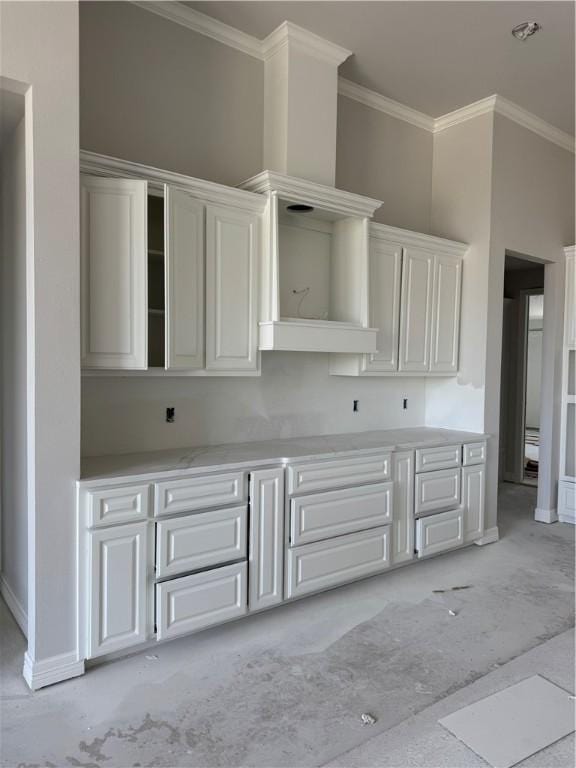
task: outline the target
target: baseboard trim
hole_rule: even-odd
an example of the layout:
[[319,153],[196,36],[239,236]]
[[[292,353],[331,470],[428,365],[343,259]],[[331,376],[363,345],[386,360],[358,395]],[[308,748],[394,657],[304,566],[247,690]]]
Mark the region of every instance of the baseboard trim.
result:
[[558,521],[562,523],[566,523],[576,525],[576,513],[566,512],[560,512],[558,515]]
[[84,674],[85,669],[84,664],[84,660],[78,660],[77,654],[73,652],[62,654],[43,660],[37,662],[31,659],[27,651],[24,658],[23,676],[32,691]]
[[25,637],[28,637],[28,616],[22,605],[14,593],[3,574],[0,574],[0,592],[15,620]]
[[485,530],[483,536],[479,539],[477,539],[474,543],[479,546],[483,546],[489,544],[497,542],[499,539],[499,531],[497,526],[493,527]]
[[557,522],[559,518],[556,509],[548,509],[536,508],[534,514],[534,518],[536,522],[544,523],[548,524]]

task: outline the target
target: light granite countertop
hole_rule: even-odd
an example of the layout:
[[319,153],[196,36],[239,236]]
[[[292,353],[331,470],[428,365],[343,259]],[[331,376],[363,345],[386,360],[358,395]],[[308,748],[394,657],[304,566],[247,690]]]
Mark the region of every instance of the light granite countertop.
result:
[[398,451],[424,447],[440,446],[452,443],[475,442],[488,439],[486,434],[435,428],[420,427],[307,437],[215,445],[83,458],[81,469],[81,483],[99,484],[105,481],[168,473],[172,475],[193,474],[198,471],[249,468],[253,469],[305,460],[325,459],[361,453],[372,453],[377,450]]

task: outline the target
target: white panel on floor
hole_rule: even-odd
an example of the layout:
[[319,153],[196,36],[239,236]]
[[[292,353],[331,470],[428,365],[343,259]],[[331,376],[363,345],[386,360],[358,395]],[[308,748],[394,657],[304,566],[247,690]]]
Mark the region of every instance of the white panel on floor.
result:
[[440,720],[440,724],[495,768],[509,768],[574,731],[574,702],[569,693],[540,676],[536,675],[455,712]]

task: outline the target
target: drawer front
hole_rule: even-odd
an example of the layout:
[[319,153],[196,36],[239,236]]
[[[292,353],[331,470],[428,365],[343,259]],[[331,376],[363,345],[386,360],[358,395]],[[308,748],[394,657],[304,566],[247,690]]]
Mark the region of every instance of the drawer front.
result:
[[97,527],[126,522],[136,522],[144,520],[148,517],[149,507],[149,485],[143,485],[119,487],[108,489],[90,491],[86,492],[87,506],[87,526],[92,527]]
[[367,483],[381,482],[390,479],[390,471],[391,455],[387,453],[374,456],[368,456],[331,461],[315,462],[288,467],[288,493],[293,494],[324,490]]
[[419,558],[439,553],[464,544],[464,514],[462,510],[453,510],[417,520],[416,525],[416,547]]
[[156,573],[158,577],[170,576],[247,557],[247,510],[245,506],[198,513],[175,519],[159,521],[156,525]]
[[466,466],[481,464],[486,462],[486,443],[472,443],[463,445],[463,465]]
[[416,475],[415,490],[415,512],[416,516],[459,507],[461,494],[461,469],[452,469],[450,470],[442,470]]
[[576,485],[573,483],[562,481],[559,484],[559,489],[558,494],[559,498],[558,511],[560,515],[569,518],[576,518]]
[[247,563],[240,563],[156,584],[156,609],[157,639],[162,640],[191,632],[244,615],[247,610]]
[[388,524],[392,522],[392,482],[350,489],[340,490],[291,499],[290,544],[294,546],[312,542]]
[[457,445],[446,446],[431,448],[416,449],[416,473],[459,467],[461,463],[461,457],[462,447],[460,444]]
[[240,503],[246,500],[246,477],[244,472],[237,472],[217,475],[200,476],[186,479],[155,483],[155,515],[160,516],[210,507],[214,507]]
[[385,570],[390,564],[390,541],[389,526],[358,533],[350,534],[326,541],[309,544],[289,550],[287,568],[287,598],[295,597],[341,584]]

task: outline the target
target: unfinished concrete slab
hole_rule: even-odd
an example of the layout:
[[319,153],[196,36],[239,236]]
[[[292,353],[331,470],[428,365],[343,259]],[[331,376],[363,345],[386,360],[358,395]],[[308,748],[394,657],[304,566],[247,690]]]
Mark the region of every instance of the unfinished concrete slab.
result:
[[[32,694],[20,677],[24,640],[5,611],[0,623],[7,652],[3,653],[2,765],[106,766],[113,768],[130,765],[181,766],[315,766],[332,761],[429,707],[527,650],[573,626],[574,530],[566,524],[544,525],[533,522],[534,490],[509,486],[501,495],[501,541],[493,545],[455,552],[208,631],[91,668],[85,676]],[[447,603],[434,590],[469,584],[469,589],[451,592]],[[378,718],[374,726],[364,727],[359,716],[366,711]]]

